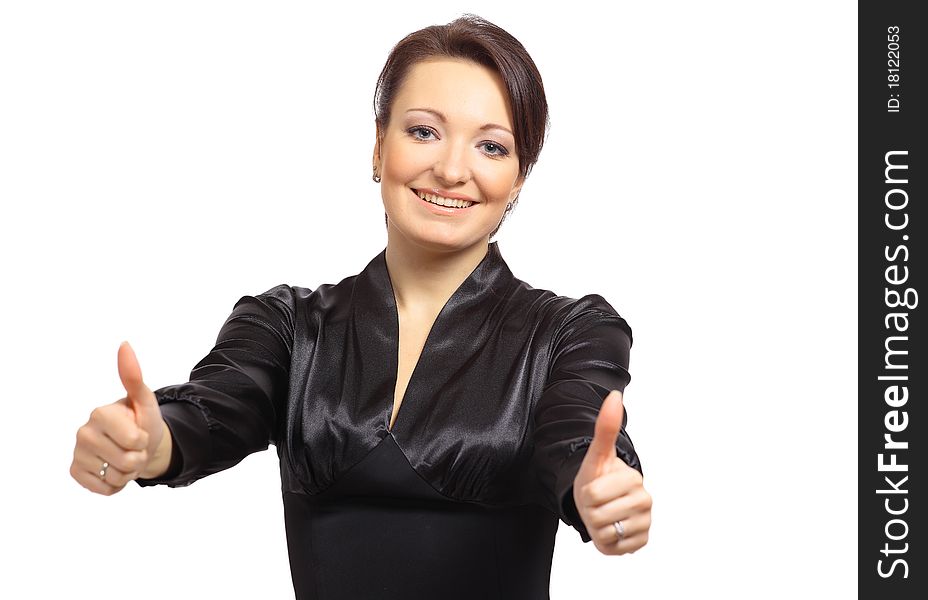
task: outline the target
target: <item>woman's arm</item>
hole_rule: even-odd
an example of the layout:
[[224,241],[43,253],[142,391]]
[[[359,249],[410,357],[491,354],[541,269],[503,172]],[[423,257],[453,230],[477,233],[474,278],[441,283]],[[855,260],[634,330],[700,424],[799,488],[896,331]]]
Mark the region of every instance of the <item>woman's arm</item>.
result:
[[[555,335],[552,345],[552,358],[547,383],[535,410],[535,426],[533,464],[540,486],[540,503],[576,529],[585,543],[592,539],[577,510],[573,492],[574,480],[594,435],[596,421],[604,399],[611,390],[624,391],[631,378],[628,370],[632,336],[631,327],[600,295],[592,294],[580,298],[570,310]],[[615,443],[617,456],[631,467],[641,472],[641,464],[631,439],[625,429],[628,417],[624,414],[621,427]]]
[[188,382],[164,387],[154,391],[167,429],[156,464],[149,470],[151,477],[136,479],[140,486],[163,484],[172,487],[186,486],[201,478],[233,466],[251,453],[266,449],[269,443],[277,443],[286,407],[293,337],[295,300],[293,288],[281,284],[262,294],[241,298],[220,330],[215,346],[192,370]]

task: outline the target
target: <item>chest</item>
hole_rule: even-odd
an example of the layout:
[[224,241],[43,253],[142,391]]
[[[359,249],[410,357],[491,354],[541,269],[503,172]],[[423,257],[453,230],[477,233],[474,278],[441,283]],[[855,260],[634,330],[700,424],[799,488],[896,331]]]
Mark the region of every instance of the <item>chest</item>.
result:
[[399,325],[397,367],[396,380],[393,396],[393,405],[389,427],[392,431],[412,375],[418,364],[430,330],[434,322],[434,316],[414,317],[399,313]]
[[531,454],[532,410],[543,389],[549,359],[548,340],[532,319],[502,315],[477,316],[464,310],[422,316],[385,312],[352,314],[345,320],[320,320],[311,327],[296,329],[285,434],[286,446],[282,450],[285,484],[312,494],[328,488],[355,466],[389,435],[421,478],[446,496],[462,500],[498,497]]

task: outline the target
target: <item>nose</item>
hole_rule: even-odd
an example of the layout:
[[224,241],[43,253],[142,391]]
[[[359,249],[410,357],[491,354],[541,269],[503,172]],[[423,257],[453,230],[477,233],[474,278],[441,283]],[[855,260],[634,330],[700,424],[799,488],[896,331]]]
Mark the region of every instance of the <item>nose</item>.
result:
[[471,175],[469,160],[469,156],[465,144],[449,142],[445,144],[438,156],[433,167],[433,172],[443,185],[450,187],[455,184],[467,181]]

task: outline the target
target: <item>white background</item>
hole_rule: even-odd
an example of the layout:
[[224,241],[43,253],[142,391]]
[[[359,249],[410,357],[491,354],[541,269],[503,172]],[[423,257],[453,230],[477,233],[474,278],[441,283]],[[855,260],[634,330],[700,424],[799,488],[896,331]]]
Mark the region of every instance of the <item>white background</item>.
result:
[[517,278],[565,296],[600,293],[629,321],[635,336],[625,404],[654,504],[651,543],[633,556],[604,556],[563,523],[558,534],[551,583],[551,598],[766,598],[856,595],[857,83],[857,14],[847,2],[676,2],[557,3],[553,9],[529,2],[379,3],[183,2],[4,2],[0,8],[0,217],[3,401],[0,597],[292,598],[275,448],[183,489],[129,487],[111,498],[90,493],[69,477],[75,433],[94,407],[122,397],[115,356],[122,339],[133,343],[150,388],[186,381],[192,366],[207,353],[236,300],[283,283],[313,288],[358,273],[386,244],[379,187],[371,181],[374,83],[393,44],[412,31],[473,11],[505,28],[524,44],[542,71],[551,111],[551,134],[516,208],[496,239]]

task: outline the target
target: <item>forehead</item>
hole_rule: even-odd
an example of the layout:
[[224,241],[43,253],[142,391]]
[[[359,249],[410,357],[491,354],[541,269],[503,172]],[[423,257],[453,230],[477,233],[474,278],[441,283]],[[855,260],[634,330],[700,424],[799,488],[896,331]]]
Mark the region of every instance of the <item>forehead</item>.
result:
[[402,118],[410,108],[430,108],[442,112],[452,121],[471,122],[479,127],[487,122],[500,123],[512,129],[512,114],[504,81],[498,73],[471,61],[460,59],[441,58],[422,61],[412,65],[395,99],[393,112]]

